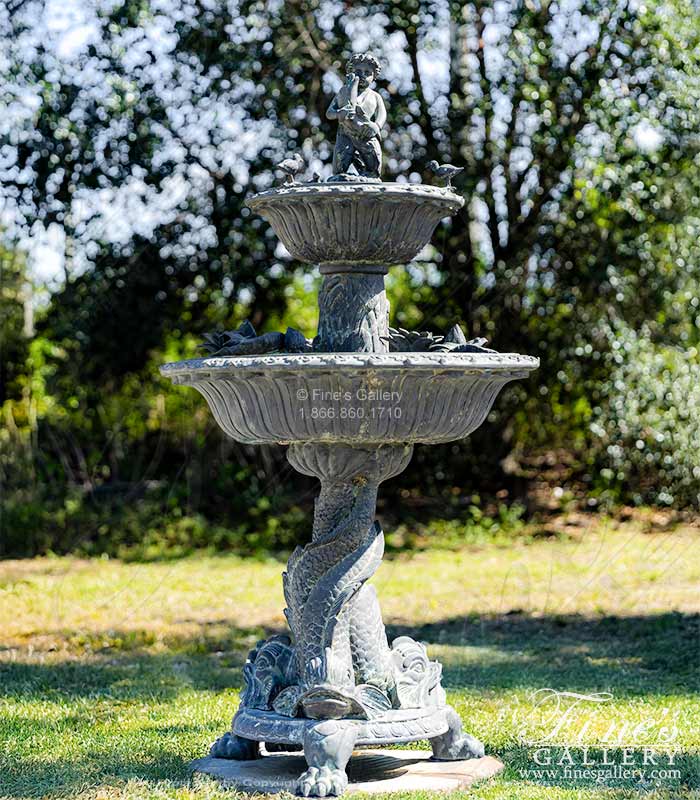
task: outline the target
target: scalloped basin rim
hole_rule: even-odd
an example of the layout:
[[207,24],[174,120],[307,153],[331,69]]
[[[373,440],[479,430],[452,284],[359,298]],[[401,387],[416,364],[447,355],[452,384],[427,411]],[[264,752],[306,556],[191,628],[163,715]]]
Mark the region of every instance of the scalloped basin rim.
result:
[[268,189],[250,196],[245,202],[251,209],[268,200],[285,197],[335,196],[339,198],[357,195],[403,198],[407,196],[441,201],[457,210],[465,204],[464,198],[446,188],[422,184],[397,183],[393,182],[369,183],[337,182],[339,183],[296,183]]
[[482,354],[478,353],[440,353],[398,352],[394,353],[319,353],[297,354],[272,354],[257,356],[224,356],[183,360],[162,365],[159,372],[167,377],[199,373],[206,374],[219,372],[228,374],[252,370],[258,372],[278,369],[286,371],[319,369],[324,370],[331,368],[346,371],[381,369],[420,370],[450,370],[473,372],[497,373],[501,372],[525,374],[539,367],[539,358],[513,353]]

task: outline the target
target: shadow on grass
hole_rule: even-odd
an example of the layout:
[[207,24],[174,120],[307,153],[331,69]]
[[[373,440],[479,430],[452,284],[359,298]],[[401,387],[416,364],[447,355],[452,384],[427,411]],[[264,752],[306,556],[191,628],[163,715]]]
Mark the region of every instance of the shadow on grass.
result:
[[404,634],[438,647],[444,668],[444,683],[447,688],[459,689],[485,687],[496,691],[520,687],[548,687],[579,691],[614,691],[616,696],[642,694],[692,694],[700,691],[700,614],[667,613],[646,616],[614,617],[587,617],[579,615],[554,615],[538,617],[516,612],[501,616],[481,616],[452,618],[418,628],[389,626],[390,638]]
[[[61,701],[54,695],[41,693],[41,683],[35,684],[34,704],[25,695],[18,714],[0,714],[0,796],[9,798],[72,797],[92,789],[105,796],[114,796],[106,787],[121,787],[130,780],[146,783],[147,787],[140,790],[147,797],[156,783],[163,782],[170,789],[182,788],[192,783],[188,765],[192,758],[205,755],[211,742],[229,726],[235,700],[226,714],[228,722],[216,715],[206,722],[185,724],[162,722],[152,719],[163,713],[163,705],[170,705],[165,714],[189,717],[186,702],[178,706],[178,696],[183,689],[148,694],[146,687],[136,682],[126,694],[115,690],[114,678],[120,683],[119,675],[85,665],[82,671],[87,682],[101,676],[113,681],[99,694],[81,694],[67,685],[68,694],[73,694],[72,702]],[[149,658],[149,683],[158,685],[163,662]],[[203,667],[204,656],[193,667]],[[59,705],[42,704],[44,698]],[[204,669],[203,676],[212,674]]]
[[79,760],[29,758],[22,760],[8,761],[6,765],[0,758],[3,770],[2,786],[8,797],[17,798],[54,797],[73,797],[89,788],[122,786],[128,780],[144,781],[153,784],[162,780],[174,788],[186,786],[192,781],[187,766],[188,760],[181,755],[162,749],[143,754],[134,751],[133,756],[120,758],[107,756],[102,752],[90,752],[83,754]]
[[[691,694],[700,691],[700,615],[673,613],[645,616],[595,618],[576,615],[532,616],[516,612],[502,616],[480,616],[449,618],[423,627],[388,626],[389,640],[403,634],[437,647],[444,669],[444,684],[451,689],[488,688],[495,691],[520,687],[561,687],[571,690],[605,691],[614,688],[616,694]],[[135,700],[142,698],[169,701],[185,689],[216,691],[241,688],[242,670],[248,652],[258,640],[283,631],[271,628],[227,628],[225,620],[211,620],[196,637],[171,636],[159,642],[154,654],[150,633],[113,631],[80,640],[85,648],[85,659],[61,660],[57,653],[46,664],[32,659],[0,661],[0,698],[42,697],[46,700],[92,698]]]
[[[183,691],[191,689],[217,692],[228,688],[240,689],[242,684],[242,668],[249,651],[257,641],[282,631],[258,627],[246,629],[232,627],[227,634],[220,634],[222,623],[218,621],[202,626],[202,633],[195,637],[171,636],[160,642],[156,654],[150,650],[151,637],[149,633],[111,631],[109,636],[82,637],[81,641],[86,650],[83,657],[62,660],[57,653],[39,661],[31,659],[3,661],[0,648],[0,698],[18,700],[39,698],[50,702],[78,700],[86,698],[111,701],[127,701],[148,700],[164,702],[173,700]],[[218,635],[210,635],[208,628],[217,631]],[[118,646],[110,646],[109,642],[119,642]]]
[[[234,627],[222,635],[222,620],[214,620],[195,637],[169,639],[152,646],[147,638],[128,632],[111,632],[119,647],[110,647],[103,636],[86,644],[85,656],[79,660],[56,653],[3,661],[0,650],[0,704],[9,700],[8,714],[0,714],[0,784],[11,797],[72,795],[85,786],[112,786],[133,778],[149,782],[166,781],[181,787],[189,782],[186,766],[190,758],[206,753],[207,745],[227,727],[236,701],[201,724],[179,722],[188,719],[188,704],[204,702],[193,693],[213,694],[242,687],[242,669],[248,649],[260,638],[280,631]],[[674,613],[645,616],[591,618],[574,615],[531,616],[515,612],[504,616],[453,617],[421,628],[389,626],[390,638],[404,633],[434,646],[444,664],[444,686],[477,696],[482,689],[492,692],[548,687],[576,691],[611,691],[616,697],[690,695],[700,692],[700,616]],[[688,755],[681,784],[698,786],[697,756]],[[517,781],[518,752],[508,753],[509,769],[504,779]],[[61,748],[51,747],[54,741],[69,743],[70,759]]]

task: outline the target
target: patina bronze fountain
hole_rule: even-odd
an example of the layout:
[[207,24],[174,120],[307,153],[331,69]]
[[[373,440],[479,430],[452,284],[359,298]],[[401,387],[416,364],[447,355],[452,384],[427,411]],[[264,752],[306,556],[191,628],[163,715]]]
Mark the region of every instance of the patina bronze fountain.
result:
[[[265,218],[293,257],[320,267],[319,322],[316,338],[308,340],[296,330],[258,335],[247,322],[234,332],[208,335],[206,343],[211,357],[166,364],[161,371],[176,383],[196,388],[205,397],[219,425],[230,437],[247,444],[272,443],[288,445],[287,456],[294,469],[320,479],[310,543],[291,554],[283,580],[289,635],[279,635],[259,644],[250,654],[244,670],[245,686],[230,730],[212,745],[212,757],[243,760],[261,758],[261,743],[268,751],[302,748],[308,766],[291,788],[306,796],[338,795],[347,788],[346,766],[355,748],[430,739],[434,759],[459,760],[484,756],[483,744],[463,731],[459,716],[446,702],[439,663],[430,660],[423,645],[404,635],[388,643],[374,586],[367,584],[382,560],[384,541],[375,513],[378,485],[407,467],[415,443],[437,444],[465,438],[484,421],[500,388],[539,366],[536,358],[487,350],[481,340],[468,342],[457,325],[444,336],[390,328],[384,277],[390,266],[409,263],[429,241],[439,221],[458,212],[465,201],[448,186],[452,170],[442,171],[446,187],[382,182],[380,136],[386,115],[380,95],[370,88],[379,66],[370,54],[359,54],[349,61],[347,80],[327,111],[340,127],[334,158],[334,175],[326,181],[296,182],[304,164],[299,157],[281,163],[288,182],[249,198],[248,206]],[[255,789],[253,778],[236,785]]]

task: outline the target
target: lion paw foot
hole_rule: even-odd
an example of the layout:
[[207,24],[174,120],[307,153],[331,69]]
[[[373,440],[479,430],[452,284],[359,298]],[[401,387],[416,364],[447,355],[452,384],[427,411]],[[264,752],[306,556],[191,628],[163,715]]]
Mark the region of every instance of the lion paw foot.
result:
[[341,795],[347,787],[348,779],[344,770],[327,766],[317,767],[312,766],[301,775],[297,783],[297,792],[305,797],[321,797]]
[[479,740],[467,733],[463,733],[461,737],[454,743],[451,749],[451,760],[465,760],[473,758],[480,758],[484,756],[485,750],[483,743]]
[[434,758],[438,760],[464,760],[483,757],[485,753],[484,745],[478,739],[463,731],[460,717],[449,705],[446,709],[446,719],[448,723],[448,730],[443,734],[434,738],[431,742]]

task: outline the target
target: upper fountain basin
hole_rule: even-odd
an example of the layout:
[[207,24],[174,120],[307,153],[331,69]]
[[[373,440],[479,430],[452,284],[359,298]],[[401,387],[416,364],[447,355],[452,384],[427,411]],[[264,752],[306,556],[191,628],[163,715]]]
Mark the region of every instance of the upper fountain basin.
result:
[[482,424],[501,388],[511,380],[523,378],[540,364],[537,358],[515,354],[498,354],[401,352],[397,353],[339,353],[283,354],[252,357],[214,357],[169,363],[161,367],[161,373],[177,384],[195,387],[206,399],[219,425],[231,438],[248,444],[321,442],[354,445],[401,443],[440,443],[464,438]]
[[322,274],[337,271],[366,271],[385,272],[390,265],[410,263],[430,240],[440,220],[457,212],[464,204],[463,198],[447,189],[427,185],[388,183],[339,183],[291,184],[254,195],[247,202],[248,206],[269,221],[275,233],[295,259],[320,265]]

